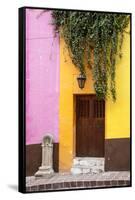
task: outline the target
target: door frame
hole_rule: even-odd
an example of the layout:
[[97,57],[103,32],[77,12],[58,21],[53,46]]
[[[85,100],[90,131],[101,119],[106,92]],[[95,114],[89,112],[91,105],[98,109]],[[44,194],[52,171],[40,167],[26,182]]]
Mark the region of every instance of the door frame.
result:
[[[82,94],[73,94],[73,158],[77,157],[76,154],[76,131],[77,133],[76,128],[76,101],[78,100],[76,100],[78,96],[86,96],[84,95],[89,96],[94,96],[97,94],[93,93],[86,93],[88,94],[84,93],[80,93]],[[103,143],[104,149],[104,153],[103,157],[105,157],[105,140],[106,126],[105,127],[106,121],[106,100],[105,102],[105,108],[104,106],[105,111],[103,112],[105,112],[104,117],[104,145]]]

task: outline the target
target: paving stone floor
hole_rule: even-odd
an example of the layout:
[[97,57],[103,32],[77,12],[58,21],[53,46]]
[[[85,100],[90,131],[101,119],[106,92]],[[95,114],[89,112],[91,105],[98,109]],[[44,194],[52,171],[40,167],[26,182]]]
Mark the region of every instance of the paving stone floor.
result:
[[98,174],[85,174],[73,175],[69,173],[54,173],[54,175],[52,177],[48,178],[35,178],[34,176],[28,177],[26,177],[26,190],[27,192],[40,191],[62,190],[69,189],[88,188],[108,187],[116,186],[130,186],[130,172],[128,171],[123,171],[121,172],[106,172]]

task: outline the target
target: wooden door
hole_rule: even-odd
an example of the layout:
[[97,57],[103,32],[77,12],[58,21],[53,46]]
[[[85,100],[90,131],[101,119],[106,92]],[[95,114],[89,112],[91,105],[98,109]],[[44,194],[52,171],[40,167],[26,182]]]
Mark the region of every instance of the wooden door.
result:
[[98,100],[95,95],[77,95],[76,98],[76,156],[79,157],[104,157],[104,141],[105,123],[105,102],[102,100]]

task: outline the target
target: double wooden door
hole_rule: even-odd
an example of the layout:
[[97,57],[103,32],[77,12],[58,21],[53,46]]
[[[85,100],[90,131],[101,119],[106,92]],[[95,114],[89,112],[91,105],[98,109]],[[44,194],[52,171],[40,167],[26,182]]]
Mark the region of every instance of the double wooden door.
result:
[[98,100],[95,95],[77,95],[76,98],[76,156],[79,157],[103,157],[104,155],[104,143],[105,125],[105,102],[102,100]]

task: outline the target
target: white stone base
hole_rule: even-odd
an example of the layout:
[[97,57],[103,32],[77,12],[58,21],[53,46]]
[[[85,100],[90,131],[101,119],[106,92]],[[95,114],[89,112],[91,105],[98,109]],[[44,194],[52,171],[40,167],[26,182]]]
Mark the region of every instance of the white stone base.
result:
[[76,157],[75,159],[74,157],[73,164],[73,165],[71,169],[71,173],[74,174],[86,174],[88,173],[95,174],[104,172],[104,158],[90,157]]
[[39,167],[39,170],[35,173],[35,177],[38,178],[38,177],[43,178],[41,177],[45,178],[49,178],[53,176],[54,172],[54,170],[52,168],[44,166]]

